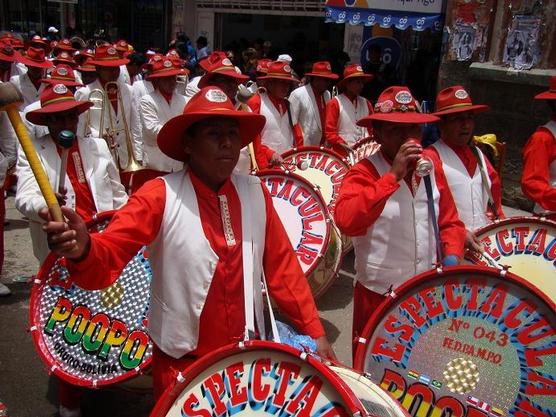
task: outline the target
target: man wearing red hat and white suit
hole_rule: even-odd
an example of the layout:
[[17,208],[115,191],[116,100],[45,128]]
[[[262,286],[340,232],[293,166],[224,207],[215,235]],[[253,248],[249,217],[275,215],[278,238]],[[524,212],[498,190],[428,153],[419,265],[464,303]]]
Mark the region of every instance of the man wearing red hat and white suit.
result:
[[339,76],[333,73],[329,62],[324,61],[314,63],[311,72],[305,74],[305,77],[310,77],[309,83],[296,89],[290,94],[289,99],[291,106],[292,119],[294,124],[299,123],[303,134],[303,144],[307,146],[318,146],[324,144],[324,129],[325,123],[326,105],[330,100],[331,96],[328,90],[334,80],[338,80]]
[[487,158],[473,142],[474,118],[475,114],[489,110],[487,105],[474,105],[467,91],[461,86],[451,86],[439,92],[436,99],[436,110],[433,114],[439,117],[440,139],[429,148],[436,153],[442,162],[442,167],[455,201],[459,216],[468,231],[466,246],[470,249],[481,250],[481,244],[476,240],[473,231],[490,223],[491,219],[504,218],[501,202],[501,187],[498,175]]
[[[357,337],[361,336],[363,329],[372,313],[388,293],[416,274],[432,269],[437,263],[456,264],[462,257],[466,229],[458,217],[456,208],[438,158],[433,152],[422,149],[420,142],[422,131],[421,124],[439,121],[437,117],[421,113],[410,91],[405,87],[394,86],[388,88],[380,95],[373,114],[358,121],[358,126],[369,127],[372,122],[377,142],[381,145],[380,151],[355,164],[343,180],[335,213],[336,224],[343,233],[352,237],[355,253],[356,282],[354,292],[353,334],[355,351]],[[416,172],[416,162],[425,157],[432,165],[428,175],[419,176]],[[434,208],[439,233],[437,237],[432,213],[428,208],[430,203]],[[430,196],[426,189],[430,180]]]
[[[118,156],[117,167],[122,171],[128,164],[128,158],[125,129],[126,123],[133,143],[134,155],[138,161],[142,161],[142,144],[140,127],[141,127],[137,106],[133,99],[132,87],[118,81],[120,66],[129,63],[127,59],[119,57],[118,52],[111,44],[97,46],[94,59],[87,62],[96,66],[98,77],[95,81],[77,90],[75,95],[77,100],[87,100],[92,91],[97,90],[102,91],[109,102],[104,104],[104,131],[100,132],[101,110],[95,108],[89,109],[90,115],[84,114],[80,119],[80,134],[89,135],[96,137],[103,137],[107,136],[106,128],[110,128],[108,121],[112,119],[114,123],[112,137],[108,137],[108,141],[112,141]],[[112,89],[107,92],[105,87],[107,83],[116,83],[122,100],[118,100],[116,92]],[[85,127],[85,121],[88,117],[90,121],[89,125]],[[120,108],[122,103],[124,109]]]
[[344,69],[343,78],[337,85],[338,91],[341,93],[329,101],[326,107],[326,120],[325,131],[326,141],[331,145],[337,149],[343,146],[352,147],[356,142],[369,136],[369,129],[357,125],[357,121],[373,113],[372,105],[369,101],[360,95],[363,89],[365,83],[370,82],[373,78],[373,75],[364,73],[362,67],[358,64],[350,64]]
[[[109,285],[142,245],[147,245],[153,273],[151,304],[149,308],[149,332],[154,344],[152,367],[155,398],[159,398],[165,388],[175,382],[177,375],[195,360],[226,344],[235,343],[253,330],[259,330],[264,338],[260,292],[253,292],[255,303],[246,304],[244,292],[260,287],[261,274],[264,269],[270,294],[281,310],[301,331],[317,339],[317,351],[326,358],[335,358],[325,335],[309,287],[298,263],[286,233],[272,204],[272,200],[257,177],[232,174],[241,150],[259,134],[265,122],[264,117],[252,113],[235,110],[232,103],[223,91],[214,87],[205,87],[189,101],[182,114],[168,121],[158,135],[159,148],[170,158],[187,162],[187,169],[151,181],[143,186],[116,215],[104,233],[89,236],[82,220],[71,210],[63,208],[68,224],[49,221],[46,225],[52,250],[67,257],[69,270],[83,288],[101,288]],[[257,324],[252,323],[253,311]],[[50,217],[45,209],[43,217]]]
[[525,195],[535,202],[534,213],[544,216],[552,220],[556,220],[556,75],[550,78],[549,90],[535,96],[535,100],[545,100],[550,109],[551,119],[544,125],[538,128],[528,140],[523,150],[523,172],[521,182],[521,186]]
[[26,72],[26,67],[25,70],[20,69],[19,65],[23,65],[16,62],[16,58],[19,58],[19,53],[8,43],[0,40],[0,82],[8,82],[12,76],[18,75],[22,74]]
[[35,101],[39,100],[40,95],[44,88],[41,80],[45,78],[46,72],[47,69],[52,67],[53,63],[46,59],[44,49],[29,47],[24,56],[19,55],[18,61],[27,67],[27,71],[26,73],[14,76],[9,81],[14,84],[21,93],[24,101],[20,108],[21,111],[27,106]]

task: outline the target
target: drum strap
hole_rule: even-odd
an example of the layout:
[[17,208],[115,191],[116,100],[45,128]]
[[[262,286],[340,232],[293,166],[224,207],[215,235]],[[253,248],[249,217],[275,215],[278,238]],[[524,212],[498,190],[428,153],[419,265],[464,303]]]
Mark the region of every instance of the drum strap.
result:
[[500,217],[494,201],[490,187],[488,186],[488,182],[486,170],[481,157],[480,156],[478,148],[474,145],[470,145],[470,147],[477,160],[478,165],[481,176],[481,180],[484,191],[486,192],[488,197],[488,201],[487,205],[494,215],[495,219],[499,219]]
[[266,281],[266,277],[263,271],[262,278],[264,293],[266,294],[267,306],[269,314],[270,321],[272,333],[272,341],[277,343],[281,343],[281,339],[278,330],[276,320],[270,299],[268,288]]
[[431,181],[430,175],[422,176],[422,180],[424,181],[426,191],[429,215],[431,220],[435,236],[437,257],[437,262],[442,262],[443,256],[439,231],[435,209],[434,204],[434,200]]

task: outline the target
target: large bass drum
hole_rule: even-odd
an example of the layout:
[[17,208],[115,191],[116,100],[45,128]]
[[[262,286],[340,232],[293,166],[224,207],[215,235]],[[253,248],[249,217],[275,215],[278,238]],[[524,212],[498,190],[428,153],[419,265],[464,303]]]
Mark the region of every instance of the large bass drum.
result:
[[339,232],[331,219],[319,192],[306,179],[294,174],[288,174],[280,170],[267,170],[258,172],[257,174],[270,193],[275,208],[285,228],[300,265],[307,278],[314,297],[318,298],[330,287],[337,275],[341,260],[342,244]]
[[285,345],[262,341],[250,341],[238,344],[226,346],[200,359],[183,372],[183,379],[167,390],[155,406],[150,417],[229,416],[283,416],[332,417],[339,416],[408,417],[400,405],[364,376],[348,369],[327,366],[318,358]]
[[[556,222],[532,217],[515,217],[498,221],[488,225],[476,231],[475,234],[482,243],[488,255],[502,266],[508,267],[511,272],[529,281],[550,297],[552,301],[556,303]],[[488,261],[471,253],[465,257],[471,262],[476,264],[489,265]]]
[[556,323],[555,306],[549,298],[527,281],[509,272],[472,265],[447,268],[424,273],[413,278],[394,290],[372,315],[360,339],[355,359],[355,369],[371,374],[371,379],[397,399],[412,416],[468,416],[472,417],[503,416],[515,417],[556,415]]
[[[149,306],[152,274],[145,247],[127,265],[116,282],[105,289],[94,291],[85,290],[74,284],[66,266],[66,260],[51,253],[44,262],[34,283],[30,301],[30,324],[34,343],[41,358],[51,372],[71,384],[93,388],[122,383],[131,379],[137,382],[138,378],[150,365],[152,353],[152,343],[147,333],[147,314]],[[114,212],[104,212],[88,224],[90,232],[101,232],[109,222]]]

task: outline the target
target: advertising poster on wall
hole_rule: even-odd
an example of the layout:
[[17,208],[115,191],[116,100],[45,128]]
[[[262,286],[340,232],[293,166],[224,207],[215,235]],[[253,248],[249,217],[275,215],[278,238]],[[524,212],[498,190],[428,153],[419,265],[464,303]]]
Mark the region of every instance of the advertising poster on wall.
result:
[[541,18],[521,15],[516,15],[513,19],[506,41],[503,58],[503,62],[512,68],[518,70],[526,70],[530,69],[538,63],[540,55],[539,44],[539,31],[541,23]]

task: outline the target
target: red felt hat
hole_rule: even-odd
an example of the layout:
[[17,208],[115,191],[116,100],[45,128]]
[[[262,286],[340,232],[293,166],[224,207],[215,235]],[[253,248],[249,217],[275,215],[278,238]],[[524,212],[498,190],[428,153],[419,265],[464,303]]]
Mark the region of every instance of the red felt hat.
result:
[[76,64],[81,65],[89,58],[93,59],[94,57],[94,51],[91,49],[83,49],[79,51],[78,51],[74,54],[73,59]]
[[217,55],[222,57],[222,59],[228,58],[227,57],[224,51],[213,51],[210,55],[202,59],[198,62],[199,65],[205,72],[209,70],[210,66],[212,65],[211,63],[215,58],[211,60],[209,60],[209,58]]
[[34,35],[31,39],[29,45],[34,47],[41,48],[45,49],[47,53],[48,52],[50,51],[50,47],[49,42],[45,39],[38,35]]
[[0,61],[14,62],[19,59],[20,55],[11,45],[11,44],[2,40],[0,40]]
[[209,85],[212,78],[217,75],[227,76],[233,78],[239,84],[248,80],[249,80],[249,77],[241,73],[226,56],[220,53],[212,53],[207,59],[206,72],[199,81],[199,89]]
[[260,80],[269,80],[274,79],[291,81],[293,83],[297,83],[300,81],[294,75],[289,63],[282,61],[273,61],[268,64],[268,69],[266,75],[258,78]]
[[15,37],[12,33],[8,32],[4,32],[0,37],[0,41],[6,42],[10,44],[10,46],[12,42]]
[[25,47],[24,43],[22,39],[15,37],[12,41],[12,47],[17,50],[21,50],[25,48]]
[[247,145],[254,140],[264,127],[265,121],[265,116],[249,112],[235,110],[231,101],[223,91],[216,87],[205,87],[192,97],[183,110],[183,114],[170,119],[162,128],[157,137],[157,142],[161,151],[171,158],[181,161],[186,161],[187,157],[183,145],[183,137],[188,128],[193,124],[208,118],[217,117],[227,117],[234,118],[238,123],[243,146]]
[[439,116],[455,113],[466,112],[480,113],[488,110],[490,108],[486,105],[473,105],[470,97],[466,90],[461,86],[452,86],[440,91],[437,96],[434,115]]
[[155,78],[159,78],[187,74],[186,70],[178,67],[175,64],[170,58],[164,57],[164,58],[154,61],[150,65],[150,69],[149,73],[146,77],[147,80],[151,80]]
[[77,101],[71,91],[64,84],[54,84],[56,85],[49,86],[42,92],[40,97],[41,107],[42,108],[28,112],[25,117],[30,122],[37,125],[46,125],[46,119],[49,114],[61,112],[77,108],[79,113],[80,114],[89,109],[94,104],[89,101]]
[[115,49],[118,51],[122,52],[126,52],[130,50],[129,46],[130,46],[128,42],[126,40],[120,39],[122,40],[118,40],[114,45]]
[[52,85],[57,84],[62,84],[66,86],[78,86],[80,87],[84,85],[75,80],[75,74],[71,66],[64,64],[57,64],[54,68],[50,73],[49,78],[41,79],[41,82]]
[[68,39],[62,39],[57,43],[53,49],[56,49],[66,51],[72,53],[76,51],[76,50],[72,45],[70,40]]
[[543,92],[535,96],[534,99],[539,100],[556,100],[556,76],[552,76],[550,79],[549,88],[549,90]]
[[337,83],[337,88],[342,90],[346,82],[354,78],[362,78],[365,83],[369,82],[375,77],[371,74],[366,74],[360,64],[350,64],[344,68],[343,75],[343,79]]
[[91,62],[91,58],[88,58],[78,67],[76,69],[81,72],[96,72],[96,66],[90,63]]
[[112,67],[118,67],[122,65],[126,65],[129,63],[129,59],[120,58],[116,49],[111,45],[107,44],[97,46],[95,50],[94,57],[90,62],[91,64],[99,66]]
[[338,75],[332,72],[331,66],[330,62],[326,61],[322,61],[313,63],[311,72],[305,73],[305,76],[319,77],[326,78],[333,80],[337,80],[339,77]]
[[257,75],[266,75],[268,71],[268,65],[273,61],[270,59],[263,58],[258,60],[256,70]]
[[45,53],[45,49],[39,48],[29,47],[25,53],[19,56],[18,62],[22,63],[27,66],[31,66],[41,68],[49,68],[53,66],[52,62],[46,59]]
[[374,108],[374,113],[359,120],[356,125],[367,127],[371,126],[373,121],[382,121],[394,123],[421,124],[424,123],[431,123],[439,121],[439,118],[433,115],[422,113],[419,105],[413,97],[409,89],[404,86],[392,86],[384,90],[379,97]]
[[56,65],[63,64],[73,67],[71,68],[75,68],[78,66],[75,62],[70,54],[66,51],[61,51],[56,57],[52,59],[52,62]]

